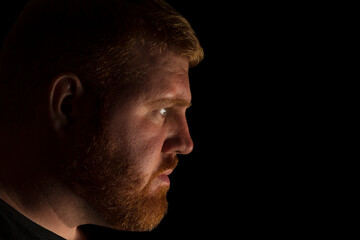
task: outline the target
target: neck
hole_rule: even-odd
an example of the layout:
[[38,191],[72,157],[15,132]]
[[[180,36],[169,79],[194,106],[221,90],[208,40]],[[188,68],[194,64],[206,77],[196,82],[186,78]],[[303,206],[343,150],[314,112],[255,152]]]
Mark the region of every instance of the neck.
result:
[[78,226],[85,224],[92,224],[104,226],[108,226],[91,208],[82,198],[73,194],[71,190],[56,180],[49,177],[45,179],[44,178],[30,181],[24,181],[20,184],[3,184],[0,188],[0,197],[15,209],[34,222],[62,237],[69,240],[77,240],[84,239],[84,237],[78,229]]

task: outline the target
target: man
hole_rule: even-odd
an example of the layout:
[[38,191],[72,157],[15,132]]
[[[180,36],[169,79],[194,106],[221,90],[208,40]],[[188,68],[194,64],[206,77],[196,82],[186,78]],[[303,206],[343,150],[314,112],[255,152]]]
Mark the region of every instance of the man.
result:
[[203,59],[203,51],[189,23],[171,7],[161,0],[33,0],[25,7],[5,41],[1,54],[0,85],[0,129],[1,133],[0,144],[0,239],[88,239],[80,227],[89,224],[125,231],[148,231],[156,227],[167,212],[166,194],[170,185],[169,176],[178,163],[177,154],[189,154],[194,146],[187,125],[185,111],[192,104],[188,75],[188,68],[195,66]]

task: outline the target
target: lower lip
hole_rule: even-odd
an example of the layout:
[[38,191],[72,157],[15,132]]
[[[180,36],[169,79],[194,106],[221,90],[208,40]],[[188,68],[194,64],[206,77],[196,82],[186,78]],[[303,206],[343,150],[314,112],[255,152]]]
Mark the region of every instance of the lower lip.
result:
[[167,185],[170,185],[170,180],[168,176],[164,174],[160,175],[159,174],[159,179],[164,183]]

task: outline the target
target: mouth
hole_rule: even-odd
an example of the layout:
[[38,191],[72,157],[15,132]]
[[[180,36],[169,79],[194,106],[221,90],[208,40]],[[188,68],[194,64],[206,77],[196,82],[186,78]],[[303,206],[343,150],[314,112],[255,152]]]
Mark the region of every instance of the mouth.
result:
[[168,169],[170,170],[167,170],[161,173],[158,177],[161,182],[165,185],[170,186],[170,182],[169,175],[172,173],[173,169]]

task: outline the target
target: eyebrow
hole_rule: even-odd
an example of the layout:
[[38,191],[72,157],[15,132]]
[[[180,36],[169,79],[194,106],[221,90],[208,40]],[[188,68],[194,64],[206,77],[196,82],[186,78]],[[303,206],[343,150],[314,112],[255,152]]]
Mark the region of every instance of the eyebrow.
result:
[[192,104],[192,103],[187,101],[187,100],[180,98],[160,98],[162,99],[157,99],[149,102],[146,104],[148,107],[153,108],[164,106],[171,106],[184,107],[189,108]]

